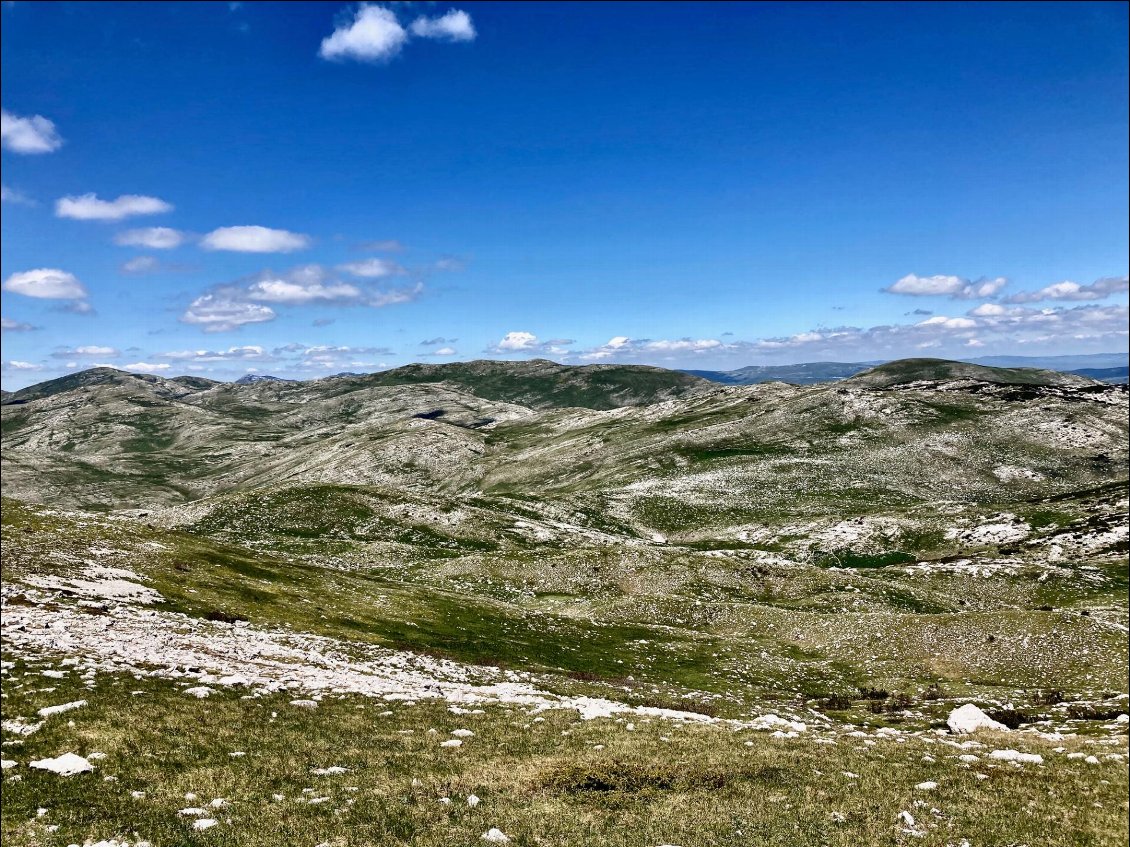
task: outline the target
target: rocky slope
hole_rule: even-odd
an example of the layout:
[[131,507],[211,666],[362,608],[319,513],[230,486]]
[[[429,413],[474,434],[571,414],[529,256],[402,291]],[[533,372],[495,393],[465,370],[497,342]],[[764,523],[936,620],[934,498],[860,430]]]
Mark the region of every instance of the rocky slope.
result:
[[110,571],[127,570],[170,611],[217,620],[236,619],[529,671],[543,684],[609,697],[626,674],[645,681],[655,698],[692,698],[698,707],[742,712],[743,704],[868,690],[924,692],[931,685],[1019,702],[1050,686],[1092,699],[1126,691],[1127,390],[1076,376],[926,360],[887,364],[834,384],[718,386],[655,370],[491,363],[294,383],[263,381],[242,385],[131,375],[102,368],[19,391],[3,404],[4,570],[10,596],[51,603],[125,602]]

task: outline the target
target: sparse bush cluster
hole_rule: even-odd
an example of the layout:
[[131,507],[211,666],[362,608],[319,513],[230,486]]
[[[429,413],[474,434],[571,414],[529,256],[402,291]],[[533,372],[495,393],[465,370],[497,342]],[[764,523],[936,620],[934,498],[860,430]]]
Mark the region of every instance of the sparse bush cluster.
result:
[[1125,711],[1123,708],[1115,708],[1098,706],[1087,704],[1071,704],[1066,711],[1069,718],[1080,720],[1103,721],[1113,720]]
[[1026,723],[1030,723],[1037,719],[1037,716],[1021,711],[1014,709],[998,709],[996,710],[990,710],[986,713],[991,719],[996,721],[1011,729],[1016,729]]
[[870,700],[868,708],[872,714],[893,713],[904,711],[914,705],[914,699],[910,694],[903,692],[894,692],[885,701],[875,700]]
[[248,619],[239,615],[230,613],[220,610],[214,610],[207,612],[204,616],[206,620],[231,624],[239,622],[246,622]]
[[1053,690],[1041,691],[1034,695],[1033,702],[1038,705],[1052,706],[1064,701],[1065,697],[1063,692],[1054,688]]

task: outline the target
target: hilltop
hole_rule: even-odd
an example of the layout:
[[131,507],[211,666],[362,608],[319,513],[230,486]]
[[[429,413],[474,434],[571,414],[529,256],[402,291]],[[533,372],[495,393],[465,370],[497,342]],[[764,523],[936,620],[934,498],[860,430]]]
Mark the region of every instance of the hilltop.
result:
[[850,377],[854,382],[877,388],[886,388],[919,384],[961,382],[1000,385],[1054,387],[1082,387],[1094,385],[1097,381],[1081,375],[1036,368],[1006,368],[928,358],[914,358],[885,363]]

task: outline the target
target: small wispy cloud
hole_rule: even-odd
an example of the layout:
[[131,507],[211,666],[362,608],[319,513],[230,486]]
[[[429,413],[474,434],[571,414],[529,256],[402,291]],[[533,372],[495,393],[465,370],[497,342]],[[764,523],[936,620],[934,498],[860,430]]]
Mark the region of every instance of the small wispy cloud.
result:
[[36,204],[31,198],[22,192],[14,189],[7,185],[0,185],[0,202],[16,205],[21,205],[32,206]]
[[445,256],[435,261],[432,268],[437,271],[448,272],[455,272],[465,270],[467,266],[467,262],[460,258],[452,256]]
[[123,273],[132,274],[140,274],[153,273],[160,269],[160,264],[159,260],[151,256],[137,256],[123,263],[120,268]]
[[0,110],[0,146],[12,152],[23,154],[41,154],[53,152],[62,146],[63,141],[52,121],[40,115],[25,117],[16,115],[6,110]]
[[167,250],[181,246],[186,240],[186,234],[178,230],[167,227],[150,227],[124,231],[115,235],[114,243],[120,246],[141,247],[151,249]]
[[372,258],[343,264],[337,266],[338,270],[363,278],[379,278],[397,275],[402,275],[406,272],[401,266],[394,262],[379,258]]
[[111,346],[89,345],[72,348],[68,347],[58,349],[50,354],[52,358],[62,359],[85,358],[91,358],[102,359],[119,357],[122,353],[117,349]]
[[55,210],[56,217],[80,220],[117,221],[128,217],[163,213],[172,211],[174,207],[169,203],[156,197],[141,195],[122,195],[114,200],[101,200],[93,192],[83,195],[63,197],[56,201]]
[[400,241],[393,239],[385,239],[363,242],[357,245],[357,249],[378,252],[400,252],[405,249],[405,245]]
[[3,371],[29,372],[45,370],[42,365],[21,360],[5,360],[2,364]]
[[26,332],[38,330],[39,328],[29,323],[16,320],[3,315],[0,319],[0,328],[4,332]]
[[416,18],[410,26],[411,33],[418,37],[454,42],[465,42],[475,40],[477,34],[470,16],[464,11],[452,9],[440,16],[431,18],[424,16]]
[[86,316],[92,316],[96,314],[94,307],[85,299],[76,299],[61,303],[52,309],[56,312]]

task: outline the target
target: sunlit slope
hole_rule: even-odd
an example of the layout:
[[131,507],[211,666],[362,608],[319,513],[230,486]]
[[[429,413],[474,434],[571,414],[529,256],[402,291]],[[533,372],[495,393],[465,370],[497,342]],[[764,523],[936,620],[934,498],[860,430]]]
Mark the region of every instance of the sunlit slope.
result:
[[[744,387],[695,386],[690,396],[610,409],[533,407],[577,398],[560,387],[580,381],[588,392],[602,390],[618,371],[581,369],[532,398],[525,362],[505,393],[498,388],[505,363],[490,363],[489,389],[464,390],[453,380],[385,385],[386,374],[298,383],[198,384],[98,370],[33,387],[8,398],[3,407],[4,491],[13,496],[87,507],[149,508],[197,499],[214,493],[301,482],[400,486],[425,491],[546,496],[613,495],[621,499],[676,498],[689,507],[699,502],[742,514],[751,510],[846,511],[946,500],[993,502],[1068,491],[1108,482],[1126,463],[1126,391],[1076,377],[913,360],[885,365],[839,384],[799,387],[776,383]],[[657,518],[656,529],[679,531],[680,518]],[[643,369],[648,379],[672,372]],[[510,399],[484,399],[483,394],[506,394]]]

